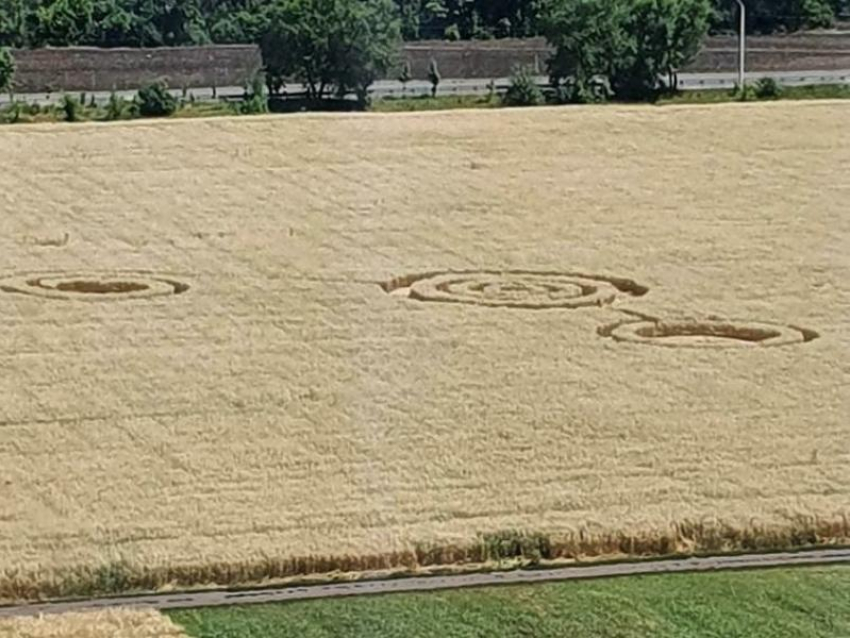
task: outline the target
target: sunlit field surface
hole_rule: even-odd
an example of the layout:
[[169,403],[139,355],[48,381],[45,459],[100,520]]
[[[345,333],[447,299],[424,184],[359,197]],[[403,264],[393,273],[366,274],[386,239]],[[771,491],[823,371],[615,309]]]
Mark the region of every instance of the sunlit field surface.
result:
[[397,115],[297,116],[110,125],[21,126],[0,133],[0,599],[246,582],[300,575],[480,562],[518,554],[537,560],[787,547],[850,540],[850,283],[850,104],[786,103],[701,107],[623,107],[510,110]]

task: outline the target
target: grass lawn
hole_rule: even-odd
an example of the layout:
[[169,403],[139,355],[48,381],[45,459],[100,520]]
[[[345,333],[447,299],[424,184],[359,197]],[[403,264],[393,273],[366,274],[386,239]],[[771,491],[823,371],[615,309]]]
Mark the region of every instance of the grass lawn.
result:
[[659,638],[738,637],[805,638],[850,636],[850,567],[646,576],[592,581],[503,587],[257,606],[180,611],[169,615],[196,638],[326,638],[343,636],[464,638],[469,637],[648,637]]

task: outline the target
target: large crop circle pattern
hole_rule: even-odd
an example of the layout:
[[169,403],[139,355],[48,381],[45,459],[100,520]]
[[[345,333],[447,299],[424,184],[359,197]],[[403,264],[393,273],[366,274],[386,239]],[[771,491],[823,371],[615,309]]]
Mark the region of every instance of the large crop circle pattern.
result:
[[604,336],[608,336],[619,342],[633,343],[645,345],[687,348],[725,348],[770,347],[798,344],[808,341],[816,337],[816,333],[794,327],[759,322],[722,320],[677,320],[673,321],[635,321],[625,322],[604,328],[599,332]]
[[0,279],[0,291],[60,300],[101,301],[113,301],[131,299],[144,299],[181,294],[189,289],[188,285],[165,276],[153,275],[149,273],[133,272],[54,272],[56,273],[24,274]]
[[503,307],[533,309],[562,308],[576,308],[611,304],[619,291],[614,285],[607,281],[591,279],[575,275],[526,272],[497,272],[476,271],[441,273],[418,279],[410,284],[408,297],[423,302],[439,302],[469,304],[491,307]]

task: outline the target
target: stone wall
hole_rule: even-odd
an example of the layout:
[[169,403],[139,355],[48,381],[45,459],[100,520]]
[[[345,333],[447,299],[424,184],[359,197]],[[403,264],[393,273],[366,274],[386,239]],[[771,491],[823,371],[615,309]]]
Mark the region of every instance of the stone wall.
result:
[[[202,47],[143,49],[50,48],[37,50],[21,50],[14,53],[17,66],[15,90],[20,92],[100,91],[134,89],[153,80],[165,80],[171,88],[244,86],[262,66],[260,53],[255,46],[208,46]],[[461,42],[427,41],[404,44],[403,56],[410,64],[414,79],[426,79],[430,59],[436,60],[443,78],[492,78],[507,77],[517,65],[526,66],[543,75],[549,50],[544,39],[534,39]],[[825,35],[749,37],[748,70],[753,71],[850,69],[850,33]],[[703,49],[686,71],[732,71],[736,69],[736,40],[732,35],[708,38]]]
[[171,88],[223,86],[242,86],[261,68],[262,62],[258,49],[253,46],[206,46],[196,47],[142,49],[53,48],[14,51],[16,65],[15,91],[25,93],[136,89],[149,82],[163,79]]
[[[503,40],[449,43],[436,41],[409,43],[404,47],[405,57],[410,64],[415,79],[426,79],[430,59],[435,59],[444,78],[484,78],[507,77],[517,65],[525,66],[544,75],[550,50],[543,38],[521,40]],[[752,72],[785,70],[790,71],[850,69],[850,33],[837,34],[772,36],[753,36],[748,38],[747,68]],[[708,38],[694,61],[683,71],[698,72],[712,72],[733,71],[737,69],[737,38],[733,36],[715,36]]]

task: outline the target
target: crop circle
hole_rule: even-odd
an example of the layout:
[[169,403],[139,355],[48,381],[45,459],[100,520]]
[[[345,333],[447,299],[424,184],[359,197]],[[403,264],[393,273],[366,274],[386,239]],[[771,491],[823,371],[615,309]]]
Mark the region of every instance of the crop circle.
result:
[[536,309],[559,308],[575,308],[610,304],[615,298],[619,289],[609,281],[564,273],[548,273],[517,271],[496,272],[492,271],[470,271],[466,272],[446,272],[427,275],[411,281],[406,294],[412,299],[424,302],[442,302],[478,305],[488,307],[502,307]]
[[91,301],[104,301],[130,299],[143,299],[180,294],[189,289],[188,285],[165,277],[137,272],[73,272],[71,273],[41,273],[18,275],[0,280],[0,290],[9,293],[16,293],[52,299]]
[[746,322],[718,320],[675,320],[673,321],[634,321],[617,324],[600,330],[600,335],[612,337],[615,341],[658,346],[693,348],[768,347],[781,346],[802,343],[817,337],[815,332],[794,327],[760,322]]

